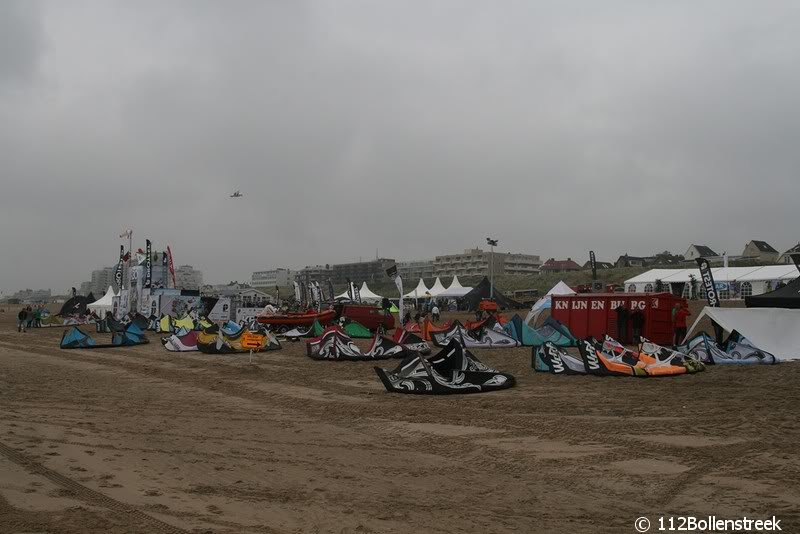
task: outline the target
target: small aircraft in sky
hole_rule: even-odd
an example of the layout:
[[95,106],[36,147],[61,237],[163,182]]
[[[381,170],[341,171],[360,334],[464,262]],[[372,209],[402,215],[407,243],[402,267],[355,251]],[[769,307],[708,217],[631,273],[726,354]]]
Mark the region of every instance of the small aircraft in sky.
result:
[[236,190],[231,196],[230,194],[230,198],[239,198],[243,197],[242,192],[241,194],[240,190]]

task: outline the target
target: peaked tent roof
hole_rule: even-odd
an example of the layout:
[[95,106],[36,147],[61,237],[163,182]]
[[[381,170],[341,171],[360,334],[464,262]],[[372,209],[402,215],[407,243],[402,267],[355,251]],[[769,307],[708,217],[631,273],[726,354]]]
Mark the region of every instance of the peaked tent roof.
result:
[[705,307],[688,331],[685,339],[689,339],[694,330],[701,320],[706,316],[722,327],[724,331],[731,332],[736,331],[749,340],[755,346],[774,355],[781,360],[795,360],[800,359],[800,310],[776,308],[729,308]]
[[795,309],[800,308],[800,276],[785,286],[770,292],[758,295],[745,297],[746,308],[788,308]]
[[362,300],[366,300],[379,301],[383,299],[383,297],[371,291],[367,285],[366,281],[364,281],[359,291],[360,296]]
[[439,277],[436,277],[435,281],[433,285],[429,290],[431,297],[435,297],[439,296],[446,291],[446,289],[441,282]]
[[415,289],[404,295],[405,298],[424,298],[428,296],[429,290],[425,284],[422,278],[420,278],[418,283]]
[[466,287],[462,286],[455,274],[451,283],[449,287],[442,293],[438,296],[445,297],[462,297],[469,293],[473,288],[471,287]]
[[114,291],[112,286],[109,286],[104,296],[98,300],[86,306],[88,310],[93,311],[101,315],[107,311],[111,311],[113,308],[113,298],[117,295]]
[[[488,277],[484,276],[481,282],[468,293],[464,297],[467,301],[469,305],[469,309],[472,311],[476,310],[481,300],[489,298],[491,285]],[[503,295],[496,287],[492,290],[493,298],[501,308],[508,309],[518,309],[523,307],[520,303]]]
[[575,294],[575,291],[562,281],[559,281],[556,285],[551,288],[548,292],[533,305],[525,320],[525,324],[536,320],[536,317],[545,310],[551,308],[551,295],[568,295]]

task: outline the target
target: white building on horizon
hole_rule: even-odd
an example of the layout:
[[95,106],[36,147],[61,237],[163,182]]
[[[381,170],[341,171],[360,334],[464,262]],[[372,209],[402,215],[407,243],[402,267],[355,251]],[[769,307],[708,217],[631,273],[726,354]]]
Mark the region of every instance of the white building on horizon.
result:
[[269,291],[274,290],[275,286],[282,287],[288,287],[293,285],[294,278],[297,273],[287,268],[278,268],[269,270],[253,272],[251,278],[251,286],[255,288]]

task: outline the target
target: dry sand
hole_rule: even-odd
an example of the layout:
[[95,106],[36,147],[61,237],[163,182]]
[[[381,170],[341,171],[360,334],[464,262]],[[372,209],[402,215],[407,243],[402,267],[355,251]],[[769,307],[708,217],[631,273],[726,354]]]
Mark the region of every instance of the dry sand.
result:
[[0,321],[0,533],[149,533],[172,532],[255,533],[316,532],[631,532],[637,516],[665,514],[779,516],[785,532],[800,529],[799,364],[743,368],[714,368],[698,375],[656,379],[565,377],[533,374],[529,348],[473,351],[486,362],[517,377],[516,388],[483,395],[424,397],[387,394],[368,363],[315,362],[304,356],[304,343],[284,343],[284,350],[255,356],[251,365],[247,355],[212,357],[196,353],[167,353],[152,333],[150,345],[126,349],[59,351],[60,328],[16,333],[11,309]]

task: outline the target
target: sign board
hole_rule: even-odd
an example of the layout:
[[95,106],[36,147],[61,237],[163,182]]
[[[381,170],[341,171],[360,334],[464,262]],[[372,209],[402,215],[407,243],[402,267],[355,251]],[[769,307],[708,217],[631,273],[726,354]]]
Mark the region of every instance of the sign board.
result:
[[253,350],[257,350],[261,348],[264,340],[264,336],[260,334],[256,334],[251,332],[247,332],[242,334],[241,343],[242,347],[248,349]]
[[263,306],[258,308],[252,307],[242,307],[236,309],[236,321],[240,324],[244,324],[249,323],[254,320],[257,316],[261,315],[264,310]]
[[231,316],[231,299],[227,297],[223,297],[218,299],[213,308],[208,312],[208,319],[213,322],[224,322],[230,320]]

